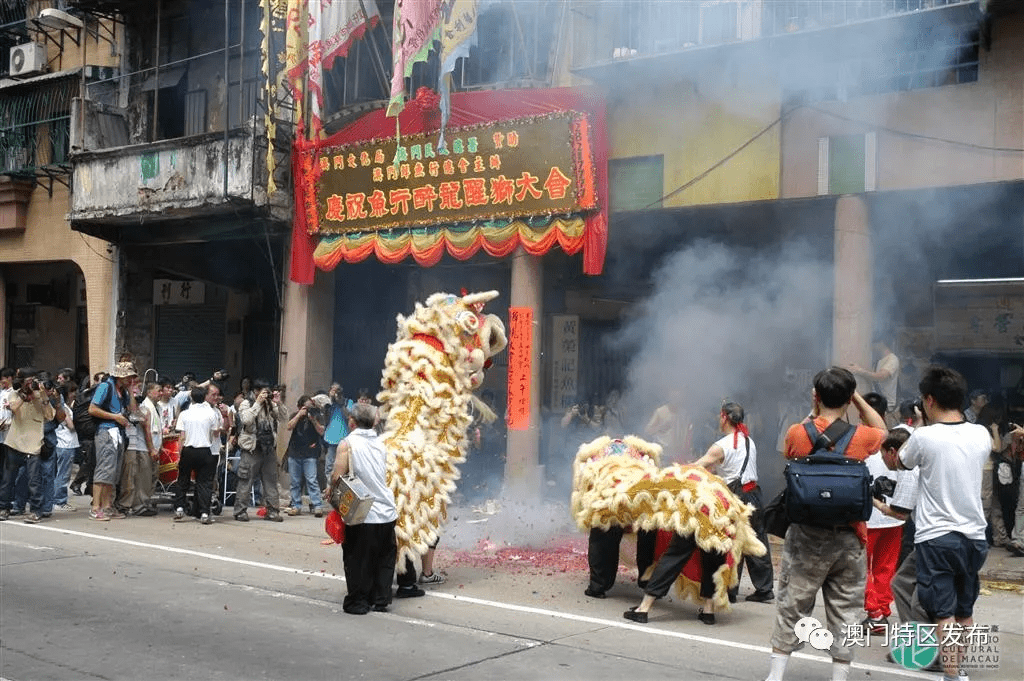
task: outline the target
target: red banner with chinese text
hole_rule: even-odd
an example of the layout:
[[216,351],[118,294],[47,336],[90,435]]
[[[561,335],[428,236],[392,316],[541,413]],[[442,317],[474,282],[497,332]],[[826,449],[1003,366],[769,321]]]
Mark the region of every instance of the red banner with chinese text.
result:
[[[583,88],[556,88],[552,89],[502,90],[457,93],[452,96],[452,111],[449,125],[453,127],[468,126],[560,112],[586,113],[585,122],[591,134],[585,136],[579,128],[573,128],[574,154],[591,157],[593,161],[585,170],[592,175],[580,179],[582,189],[591,188],[593,193],[585,192],[580,198],[581,204],[594,206],[593,210],[584,210],[576,213],[586,224],[582,241],[584,274],[596,275],[602,272],[607,244],[607,170],[608,148],[604,99],[600,94]],[[319,150],[325,147],[367,142],[394,136],[395,120],[387,117],[382,109],[367,114],[324,141],[296,140],[292,161],[295,181],[295,218],[293,226],[290,279],[298,283],[311,284],[314,276],[314,251],[320,239],[315,223],[307,218],[317,212],[316,190],[321,171]],[[440,126],[440,115],[437,109],[436,93],[422,89],[402,112],[399,120],[404,137],[421,133],[436,134]],[[340,261],[323,259],[316,263],[322,267]],[[363,249],[360,254],[373,255],[373,249]]]
[[524,307],[511,307],[509,311],[508,377],[507,424],[510,430],[527,430],[530,424],[530,410],[533,309]]

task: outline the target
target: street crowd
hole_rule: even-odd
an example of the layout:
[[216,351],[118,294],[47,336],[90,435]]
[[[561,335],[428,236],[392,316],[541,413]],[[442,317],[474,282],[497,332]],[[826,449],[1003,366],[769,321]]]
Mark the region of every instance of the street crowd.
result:
[[[21,515],[26,523],[39,523],[56,512],[75,512],[71,496],[91,495],[89,518],[97,522],[156,514],[164,482],[175,521],[213,522],[215,504],[234,491],[233,519],[248,523],[250,506],[259,503],[258,518],[283,522],[278,490],[278,468],[287,469],[290,491],[284,515],[304,513],[303,491],[311,514],[322,517],[331,482],[348,473],[359,477],[375,499],[365,523],[347,528],[342,552],[348,586],[344,611],[355,614],[388,609],[395,564],[395,502],[386,480],[386,452],[378,436],[382,425],[368,390],[349,400],[338,382],[287,407],[284,387],[245,379],[229,401],[224,399],[228,374],[221,370],[201,384],[189,373],[176,384],[169,380],[141,382],[130,357],[124,355],[109,372],[91,376],[64,368],[55,374],[31,369],[0,369],[0,521]],[[973,608],[981,587],[978,575],[991,544],[1007,546],[1014,555],[1024,555],[1024,489],[1019,485],[1024,427],[993,418],[985,392],[968,392],[965,379],[954,370],[937,366],[926,369],[918,386],[920,398],[897,405],[882,392],[894,369],[886,363],[891,352],[882,344],[876,370],[833,367],[817,373],[811,387],[812,412],[785,432],[783,455],[795,460],[826,447],[866,464],[874,479],[868,522],[790,523],[785,531],[778,585],[769,555],[746,559],[754,589],[747,601],[777,603],[768,681],[783,681],[790,655],[804,644],[797,623],[811,615],[819,590],[824,597],[835,681],[847,681],[857,632],[885,633],[894,600],[900,622],[932,622],[945,634],[935,669],[949,681],[965,679],[960,646],[949,632],[973,627]],[[757,454],[741,405],[727,400],[718,414],[719,439],[694,464],[716,472],[755,511],[750,521],[761,542],[768,546],[765,506],[758,483]],[[637,553],[644,599],[623,616],[644,624],[655,601],[663,597],[697,547],[689,538],[677,536],[657,561],[653,556],[653,540],[641,536]],[[589,597],[602,599],[615,582],[621,533],[591,533]],[[673,399],[653,416],[646,430],[674,446],[690,440]],[[715,556],[702,556],[705,576],[699,593],[707,600],[697,617],[704,624],[715,624],[713,603]],[[398,597],[423,595],[410,564],[399,578]],[[432,551],[424,557],[419,583],[440,583],[444,578],[432,571]],[[858,394],[855,372],[875,382],[881,391]],[[276,452],[280,427],[290,433],[283,465]],[[565,428],[582,412],[577,407],[564,417]],[[845,423],[852,412],[860,423]]]

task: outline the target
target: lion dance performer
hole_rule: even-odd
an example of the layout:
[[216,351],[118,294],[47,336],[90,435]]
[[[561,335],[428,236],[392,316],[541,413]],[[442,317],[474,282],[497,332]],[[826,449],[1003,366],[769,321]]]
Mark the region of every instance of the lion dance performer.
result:
[[[641,579],[649,578],[642,605],[625,612],[626,618],[639,622],[647,622],[647,611],[655,599],[664,596],[674,581],[681,598],[690,597],[699,605],[728,609],[728,588],[738,582],[737,567],[743,555],[763,555],[766,549],[757,539],[749,521],[753,507],[743,503],[729,490],[724,481],[700,467],[677,464],[661,470],[657,465],[661,452],[660,446],[629,435],[621,440],[602,437],[582,446],[575,459],[571,514],[582,531],[615,527],[672,533],[671,541],[649,576],[641,574]],[[701,611],[699,618],[706,623],[714,623],[713,613]]]
[[447,507],[460,475],[457,466],[465,460],[468,443],[466,433],[471,421],[471,405],[492,421],[496,415],[472,394],[482,383],[484,369],[490,365],[489,359],[507,345],[504,325],[496,315],[481,313],[485,304],[499,295],[494,291],[457,295],[434,293],[422,304],[418,303],[411,317],[398,316],[397,340],[388,347],[380,392],[381,418],[387,421],[382,438],[388,453],[388,480],[395,497],[398,518],[395,527],[400,591],[403,574],[414,571],[421,557],[438,542],[438,531],[447,517]]

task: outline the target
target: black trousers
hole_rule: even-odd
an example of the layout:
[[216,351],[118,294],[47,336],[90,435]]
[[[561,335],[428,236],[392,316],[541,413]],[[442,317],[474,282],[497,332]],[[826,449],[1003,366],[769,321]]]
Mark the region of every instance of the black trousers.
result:
[[391,586],[394,575],[397,552],[397,545],[394,531],[395,521],[385,523],[368,523],[346,526],[342,552],[347,591],[343,601],[343,611],[353,614],[365,614],[373,606],[387,606],[392,600]]
[[[758,539],[766,548],[766,554],[758,557],[752,556],[743,556],[737,567],[737,580],[741,579],[743,571],[744,564],[748,565],[750,579],[756,591],[762,593],[773,592],[774,575],[769,542],[764,523],[763,501],[760,488],[756,487],[749,492],[741,492],[740,497],[741,501],[752,505],[756,508],[751,517],[751,525]],[[729,591],[734,595],[738,592],[738,585]]]
[[72,487],[82,490],[85,495],[92,495],[92,480],[96,462],[94,440],[80,440],[80,447],[84,455],[84,463],[80,465],[75,478],[71,484]]
[[[694,552],[700,550],[693,536],[685,537],[676,533],[655,566],[653,573],[645,590],[646,594],[659,598],[664,597]],[[701,551],[702,578],[701,580],[700,595],[705,598],[714,596],[715,588],[713,574],[725,561],[725,556],[719,553]]]
[[[619,565],[619,548],[624,532],[623,527],[611,526],[608,531],[593,527],[589,533],[588,546],[588,561],[590,573],[589,589],[594,592],[603,593],[607,591],[614,585]],[[653,563],[656,541],[656,531],[637,531],[636,561],[638,570],[638,582],[642,589],[645,585],[644,574]]]
[[214,478],[218,459],[212,455],[209,447],[183,447],[181,453],[178,465],[178,476],[175,486],[175,508],[186,508],[186,497],[193,472],[195,473],[195,487],[196,515],[210,514]]

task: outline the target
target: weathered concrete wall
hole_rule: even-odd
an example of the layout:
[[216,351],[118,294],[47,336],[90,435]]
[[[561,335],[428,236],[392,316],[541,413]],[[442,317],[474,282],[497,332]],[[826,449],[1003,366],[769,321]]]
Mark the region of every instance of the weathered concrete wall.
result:
[[[147,145],[117,148],[83,154],[75,159],[71,219],[80,220],[137,216],[142,217],[173,213],[184,214],[203,207],[214,207],[226,203],[223,186],[224,170],[224,140],[214,134]],[[247,133],[243,135],[235,134],[228,139],[228,196],[235,199],[251,200],[256,205],[265,205],[267,200],[265,186],[254,186],[253,138]]]
[[[107,243],[71,230],[66,219],[69,202],[68,190],[62,185],[55,183],[52,198],[45,187],[36,187],[28,204],[27,228],[21,233],[0,233],[0,264],[70,261],[77,265],[85,279],[88,326],[88,364],[92,372],[109,369],[114,353],[113,345],[112,290],[115,268],[112,256],[107,250]],[[73,347],[74,335],[66,336],[62,333],[53,333],[44,339],[45,343],[57,346],[61,351]],[[5,275],[6,281],[17,281],[9,275]]]
[[821,102],[816,107],[866,124],[855,123],[809,109],[798,110],[784,124],[782,148],[782,196],[787,197],[814,196],[817,192],[818,162],[818,138],[859,134],[877,130],[877,190],[882,191],[981,183],[1024,178],[1024,164],[1020,153],[987,150],[888,133],[880,127],[988,147],[1023,148],[1024,139],[1024,15],[1001,19],[993,28],[992,50],[981,49],[978,82],[853,98],[845,102]]

